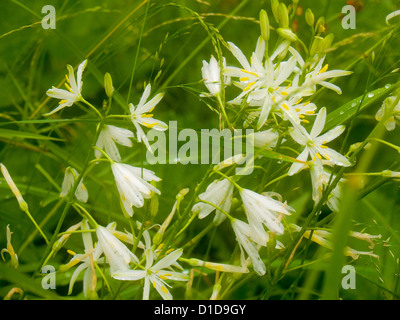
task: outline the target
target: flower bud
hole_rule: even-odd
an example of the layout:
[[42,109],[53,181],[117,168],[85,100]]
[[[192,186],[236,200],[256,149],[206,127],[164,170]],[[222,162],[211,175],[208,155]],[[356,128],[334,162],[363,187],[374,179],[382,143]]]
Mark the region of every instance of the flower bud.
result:
[[316,33],[323,33],[325,30],[325,19],[324,17],[320,17],[317,22],[315,27]]
[[107,72],[104,77],[104,85],[106,93],[106,94],[110,99],[114,91],[114,89],[112,81],[111,75]]
[[305,13],[305,15],[306,23],[311,27],[315,26],[314,25],[315,20],[314,15],[311,9],[308,8]]
[[273,15],[277,23],[279,23],[279,1],[277,0],[271,0],[271,7]]
[[261,10],[260,13],[260,18],[259,16],[260,21],[261,35],[264,40],[267,41],[269,40],[270,32],[269,25],[269,21],[267,12],[265,10]]
[[279,16],[279,22],[282,28],[288,28],[289,26],[289,18],[287,8],[285,4],[284,3],[280,3],[279,8],[279,12],[278,10]]

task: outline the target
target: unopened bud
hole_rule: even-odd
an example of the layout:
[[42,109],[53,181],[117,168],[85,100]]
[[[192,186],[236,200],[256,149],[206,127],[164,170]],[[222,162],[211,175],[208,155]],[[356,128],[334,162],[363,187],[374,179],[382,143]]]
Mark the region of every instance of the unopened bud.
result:
[[104,77],[104,85],[106,93],[106,94],[110,99],[114,91],[114,89],[112,81],[111,75],[107,72]]
[[289,18],[287,8],[285,4],[284,3],[280,3],[279,6],[279,22],[282,28],[288,28],[289,26]]
[[315,20],[314,15],[311,9],[308,8],[305,13],[305,19],[307,24],[312,28],[313,28]]
[[260,13],[260,23],[261,35],[264,40],[267,41],[269,40],[270,32],[268,15],[266,11],[265,10],[261,10]]
[[277,0],[271,0],[271,7],[273,15],[277,23],[279,23],[280,19],[279,21],[279,1]]

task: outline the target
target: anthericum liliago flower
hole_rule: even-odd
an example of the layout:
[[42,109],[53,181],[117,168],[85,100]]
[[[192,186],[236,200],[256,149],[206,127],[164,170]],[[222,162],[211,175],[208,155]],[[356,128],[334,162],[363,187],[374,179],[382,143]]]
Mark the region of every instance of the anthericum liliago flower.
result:
[[172,300],[172,296],[167,287],[171,287],[164,280],[186,281],[189,280],[189,275],[179,272],[171,271],[170,268],[178,259],[182,255],[183,251],[182,249],[176,249],[171,252],[154,264],[155,256],[148,234],[145,238],[145,250],[144,254],[146,258],[146,264],[143,270],[123,270],[114,272],[110,275],[117,280],[129,280],[133,281],[137,280],[144,279],[143,300],[148,300],[150,293],[150,283],[155,288],[164,300]]
[[[289,129],[289,132],[292,138],[299,144],[305,147],[304,149],[296,159],[304,163],[308,158],[310,156],[313,162],[317,162],[316,165],[322,165],[321,160],[324,158],[339,166],[350,166],[351,164],[347,158],[336,151],[326,146],[325,144],[337,138],[346,128],[342,125],[338,126],[322,135],[320,135],[324,127],[326,119],[326,108],[321,108],[317,115],[310,133],[307,132],[304,127],[294,122],[292,123],[294,127]],[[292,164],[287,175],[294,175],[302,168],[303,164],[297,162]]]
[[217,225],[221,223],[225,219],[225,215],[217,208],[220,208],[226,212],[229,212],[231,205],[233,190],[234,189],[233,184],[226,179],[220,180],[222,181],[215,180],[207,187],[206,191],[199,195],[199,199],[209,202],[215,205],[215,206],[204,202],[200,202],[194,205],[192,209],[193,212],[198,212],[199,219],[202,219],[209,215],[212,211],[216,210],[216,214],[213,222]]
[[[205,85],[209,91],[212,97],[218,95],[221,91],[221,72],[220,67],[217,60],[212,55],[210,61],[210,62],[203,60],[203,65],[201,69],[203,79]],[[230,77],[224,76],[224,84],[229,86],[230,82]],[[223,58],[223,66],[226,66],[225,58]]]
[[[104,125],[104,126],[100,134],[96,143],[96,147],[100,149],[104,149],[107,154],[112,160],[120,162],[121,161],[121,157],[116,144],[117,143],[124,146],[131,147],[133,146],[133,142],[129,139],[135,136],[130,130],[110,125]],[[94,152],[96,158],[101,158],[101,152],[96,148]]]
[[107,227],[99,226],[96,227],[96,233],[98,240],[97,246],[100,246],[106,257],[107,262],[110,266],[110,274],[118,270],[123,271],[129,270],[129,265],[131,262],[139,264],[139,261],[135,254],[130,250],[119,240],[115,237],[109,229],[114,223],[110,223]]
[[241,265],[246,267],[246,262],[245,251],[250,259],[253,265],[254,271],[260,276],[265,274],[266,268],[258,252],[258,246],[266,246],[266,243],[261,244],[255,241],[252,236],[252,231],[249,225],[243,221],[236,219],[231,220],[231,224],[238,242],[241,253]]
[[248,189],[242,189],[240,192],[244,207],[254,239],[259,239],[258,242],[265,243],[268,241],[268,235],[263,226],[264,225],[272,232],[279,235],[284,234],[284,228],[279,218],[280,215],[290,215],[294,210],[286,204],[267,196],[255,192]]
[[[389,117],[384,124],[386,128],[388,131],[392,131],[395,129],[396,123],[396,118],[399,122],[400,120],[400,101],[393,109],[392,113]],[[389,108],[394,102],[396,97],[392,96],[385,99],[381,107],[378,111],[375,116],[376,120],[379,121],[383,118],[388,107]]]
[[124,211],[131,217],[133,214],[132,206],[139,208],[144,206],[144,199],[150,199],[153,191],[158,194],[161,192],[147,181],[160,181],[161,179],[156,176],[153,171],[142,168],[135,167],[125,164],[115,162],[111,164],[112,170],[123,207]]
[[[70,190],[73,186],[78,178],[79,174],[78,173],[74,168],[68,167],[67,167],[65,171],[64,179],[62,183],[62,190],[59,197],[63,197],[67,196]],[[75,196],[79,201],[87,203],[88,199],[88,193],[87,189],[83,183],[81,178],[81,180],[78,185],[75,192]]]
[[139,142],[143,141],[150,152],[151,148],[148,141],[146,136],[141,126],[144,126],[148,128],[163,131],[167,130],[168,128],[167,124],[159,120],[153,118],[153,114],[150,114],[163,97],[165,93],[159,93],[153,98],[147,102],[151,92],[151,86],[152,85],[148,84],[145,89],[141,98],[136,108],[131,102],[129,105],[131,117],[131,120],[135,126],[137,131],[137,138]]
[[70,107],[76,102],[82,100],[82,96],[81,94],[83,82],[82,79],[82,74],[87,64],[87,60],[85,60],[78,66],[77,73],[76,78],[75,78],[73,66],[67,64],[68,74],[66,77],[67,83],[66,81],[65,85],[68,90],[53,87],[45,92],[48,96],[53,98],[60,99],[59,106],[55,108],[55,109],[48,113],[43,115],[46,116],[53,114],[66,107]]
[[103,252],[101,246],[94,247],[91,234],[89,231],[89,226],[87,221],[83,220],[81,224],[83,244],[84,244],[84,254],[76,254],[71,251],[69,251],[73,256],[71,260],[68,264],[62,266],[61,270],[65,271],[70,267],[80,262],[82,263],[76,268],[71,277],[70,281],[68,294],[72,294],[73,287],[80,273],[84,270],[83,285],[83,293],[86,298],[96,297],[96,290],[97,278],[95,268],[95,263],[104,263],[105,260],[101,256]]

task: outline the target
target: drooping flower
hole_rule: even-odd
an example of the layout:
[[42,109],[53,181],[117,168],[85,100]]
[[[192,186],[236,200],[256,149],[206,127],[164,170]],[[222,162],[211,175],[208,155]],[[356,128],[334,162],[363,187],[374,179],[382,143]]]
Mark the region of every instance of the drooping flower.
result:
[[272,232],[279,235],[284,234],[284,227],[281,222],[279,216],[282,215],[290,215],[290,212],[295,210],[286,204],[265,195],[257,193],[248,189],[242,189],[240,193],[249,224],[252,230],[253,238],[258,240],[259,243],[266,243],[268,240],[268,235],[263,226],[264,225]]
[[302,167],[304,162],[306,162],[310,156],[313,162],[316,162],[316,165],[322,165],[320,161],[324,158],[339,166],[350,166],[351,164],[347,158],[336,151],[326,146],[325,144],[333,140],[341,134],[346,128],[342,125],[338,126],[322,135],[320,135],[324,127],[326,118],[326,109],[322,107],[317,115],[310,133],[307,132],[304,127],[294,122],[292,123],[294,127],[289,129],[289,132],[292,138],[299,144],[305,147],[304,149],[296,159],[299,160],[303,163],[294,162],[289,170],[288,175],[295,175]]
[[139,142],[143,141],[148,149],[151,150],[149,143],[145,134],[141,126],[144,126],[148,128],[157,130],[164,131],[168,129],[168,125],[161,121],[153,118],[153,114],[150,114],[159,102],[160,102],[164,95],[164,93],[159,93],[153,98],[147,102],[151,92],[151,86],[152,85],[148,84],[145,89],[141,98],[136,108],[132,103],[129,104],[131,120],[135,127],[137,131],[137,138]]
[[[78,178],[79,174],[78,173],[75,169],[71,167],[67,167],[65,171],[64,179],[62,183],[62,190],[60,194],[60,197],[66,197]],[[87,203],[88,199],[88,193],[87,189],[83,183],[82,179],[81,179],[75,191],[75,196],[79,201]]]
[[146,264],[143,270],[117,270],[111,274],[113,278],[120,280],[132,281],[144,279],[143,300],[148,300],[150,293],[150,284],[154,287],[164,300],[172,300],[172,296],[167,287],[169,287],[165,280],[185,281],[189,280],[189,275],[179,272],[171,271],[171,266],[175,264],[180,256],[182,255],[183,251],[182,249],[177,249],[172,251],[155,263],[154,264],[156,258],[152,248],[150,236],[146,230],[143,234],[145,241],[145,250],[144,255],[146,259]]
[[265,274],[266,270],[265,265],[261,259],[258,250],[258,246],[265,246],[266,243],[262,244],[258,243],[253,239],[252,234],[252,230],[249,224],[237,219],[232,219],[231,224],[238,242],[241,253],[241,265],[244,266],[246,265],[246,261],[245,252],[246,252],[250,259],[253,265],[255,272],[260,276]]
[[[121,161],[121,157],[116,144],[117,143],[124,146],[130,147],[134,146],[130,138],[134,137],[134,135],[130,130],[110,125],[104,125],[104,126],[100,134],[96,143],[96,147],[100,149],[104,149],[107,154],[112,160],[120,162]],[[95,158],[101,158],[101,152],[95,148]]]
[[[220,67],[217,60],[212,55],[210,61],[210,62],[203,60],[203,65],[201,69],[203,79],[205,85],[209,91],[212,97],[218,95],[221,91],[221,72]],[[225,76],[224,79],[224,84],[229,86],[230,82],[230,78]],[[226,64],[225,58],[223,58],[223,65],[225,68]]]
[[161,192],[147,181],[160,181],[161,179],[156,176],[153,171],[147,169],[135,167],[126,164],[114,162],[111,165],[112,170],[123,207],[124,211],[131,217],[133,214],[132,206],[139,208],[144,206],[144,199],[150,199],[153,191],[158,194]]
[[[388,131],[392,131],[395,129],[396,123],[396,118],[399,122],[400,120],[400,101],[393,109],[391,114],[385,122],[384,124],[386,128]],[[375,117],[377,121],[381,121],[384,116],[386,111],[394,102],[396,98],[396,97],[392,96],[385,99],[382,105],[375,115]]]
[[68,74],[66,77],[67,83],[66,81],[65,85],[68,90],[53,87],[45,92],[48,96],[53,98],[60,99],[59,106],[55,108],[55,109],[48,113],[43,115],[46,116],[53,114],[66,107],[70,107],[76,102],[82,100],[82,94],[81,94],[83,82],[82,77],[83,72],[87,64],[87,60],[85,60],[78,66],[77,73],[76,78],[75,78],[73,66],[67,64]]
[[218,225],[225,220],[225,214],[216,208],[221,208],[224,212],[229,212],[231,205],[232,198],[233,194],[233,185],[227,179],[219,180],[215,180],[207,187],[206,191],[199,195],[199,199],[209,202],[215,205],[215,206],[204,202],[200,202],[194,205],[192,209],[193,212],[198,212],[199,219],[202,219],[206,217],[212,212],[216,209],[216,214],[214,218],[214,223]]
[[106,227],[98,226],[96,229],[96,233],[98,240],[97,246],[100,246],[106,257],[107,262],[110,266],[110,273],[113,274],[116,270],[124,271],[129,270],[130,266],[128,265],[132,262],[138,264],[139,261],[135,254],[130,250],[119,240],[114,236],[110,230],[113,223],[111,223]]

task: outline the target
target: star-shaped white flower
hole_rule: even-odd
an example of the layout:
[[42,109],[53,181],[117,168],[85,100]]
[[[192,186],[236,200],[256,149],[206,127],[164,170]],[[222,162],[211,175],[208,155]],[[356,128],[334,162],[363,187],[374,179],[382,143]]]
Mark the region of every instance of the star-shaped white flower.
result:
[[320,161],[324,158],[339,166],[350,166],[351,164],[347,158],[336,151],[326,146],[325,144],[337,138],[345,129],[344,125],[338,126],[322,135],[320,135],[324,127],[326,119],[326,108],[321,108],[315,119],[313,126],[310,133],[307,132],[304,127],[294,122],[292,123],[295,127],[290,128],[289,132],[292,138],[299,144],[305,147],[304,149],[296,159],[302,161],[293,163],[289,170],[288,175],[294,175],[303,167],[303,163],[307,161],[309,157],[318,165],[322,165]]
[[48,113],[43,115],[46,116],[53,114],[66,107],[71,107],[75,102],[83,100],[81,94],[83,82],[82,77],[83,72],[87,64],[87,60],[85,60],[78,66],[77,73],[76,78],[75,78],[73,66],[67,64],[68,74],[66,77],[67,82],[65,84],[68,90],[53,87],[45,92],[48,96],[53,98],[60,99],[59,106],[55,108],[55,109]]
[[124,211],[131,217],[133,213],[132,205],[138,208],[143,207],[145,199],[151,198],[153,192],[160,194],[160,191],[147,181],[160,181],[161,179],[156,176],[153,171],[142,168],[134,167],[126,164],[114,162],[111,165],[112,170],[123,207]]
[[[117,143],[124,146],[131,147],[133,146],[133,142],[129,139],[135,136],[130,130],[110,125],[104,125],[104,126],[100,134],[96,143],[96,147],[100,149],[104,149],[108,156],[113,160],[119,162],[121,161],[121,157],[116,144]],[[96,158],[100,158],[102,153],[98,150],[96,148],[94,152]]]
[[183,251],[182,249],[177,249],[169,253],[164,257],[154,264],[156,256],[152,248],[150,237],[146,230],[143,234],[145,241],[145,250],[144,255],[146,259],[146,264],[143,270],[124,270],[113,272],[112,277],[119,280],[128,280],[132,281],[144,279],[143,300],[148,300],[150,293],[150,284],[154,287],[164,300],[172,300],[172,296],[168,289],[169,285],[164,280],[186,281],[189,280],[189,275],[179,272],[171,271],[171,266],[175,264],[180,256],[182,255]]
[[[316,90],[316,86],[319,85],[323,86],[340,94],[342,93],[341,89],[336,85],[325,80],[333,78],[350,75],[353,72],[342,70],[328,70],[328,63],[324,67],[323,64],[325,59],[325,55],[313,65],[312,65],[310,69],[305,76],[305,79],[301,86],[303,95],[307,95],[308,96],[313,94]],[[302,68],[304,68],[304,64],[300,63]]]
[[146,87],[138,104],[136,107],[131,103],[129,104],[131,119],[137,131],[137,138],[139,142],[144,142],[147,148],[151,151],[151,148],[148,141],[146,136],[141,126],[144,126],[148,128],[157,130],[164,131],[168,129],[168,125],[161,121],[153,118],[153,114],[150,114],[159,102],[160,102],[164,95],[164,93],[159,93],[153,98],[149,101],[147,101],[150,95],[151,91],[151,86],[149,83]]

